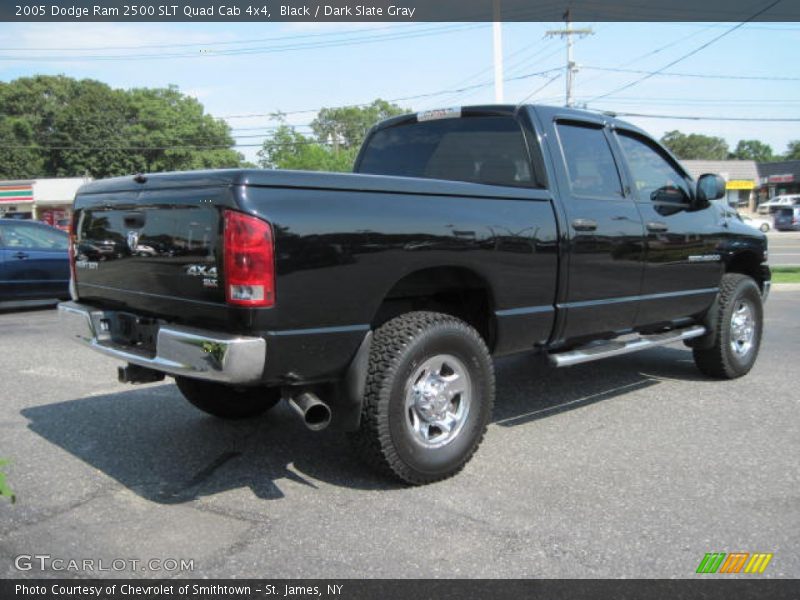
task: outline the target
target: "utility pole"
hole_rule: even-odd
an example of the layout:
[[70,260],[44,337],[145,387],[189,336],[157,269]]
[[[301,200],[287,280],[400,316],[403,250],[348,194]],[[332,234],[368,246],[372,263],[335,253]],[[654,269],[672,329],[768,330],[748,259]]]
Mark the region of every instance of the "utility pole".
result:
[[504,102],[503,77],[503,60],[502,37],[502,28],[500,4],[501,0],[493,0],[493,32],[494,54],[494,80],[495,102],[500,103]]
[[566,94],[565,105],[569,107],[573,106],[572,94],[574,79],[579,69],[573,59],[573,36],[577,35],[581,37],[594,34],[592,28],[576,29],[571,28],[571,9],[567,9],[563,16],[566,25],[565,29],[559,30],[553,30],[546,32],[546,37],[553,37],[558,36],[566,39],[567,58],[566,67]]

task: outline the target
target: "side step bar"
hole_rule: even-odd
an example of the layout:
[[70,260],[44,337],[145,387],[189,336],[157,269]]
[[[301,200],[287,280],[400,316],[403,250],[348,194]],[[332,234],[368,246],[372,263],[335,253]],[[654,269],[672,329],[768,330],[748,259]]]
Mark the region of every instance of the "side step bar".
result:
[[651,335],[645,335],[625,341],[611,340],[587,345],[568,351],[549,354],[549,361],[557,367],[564,367],[614,356],[617,356],[702,336],[706,333],[705,327],[697,325]]

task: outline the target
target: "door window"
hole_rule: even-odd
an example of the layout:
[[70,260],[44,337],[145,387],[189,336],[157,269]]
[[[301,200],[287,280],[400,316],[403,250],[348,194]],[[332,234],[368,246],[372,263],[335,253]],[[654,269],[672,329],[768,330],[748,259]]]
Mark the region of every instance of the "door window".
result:
[[0,237],[5,248],[19,248],[45,250],[67,250],[68,246],[68,236],[60,231],[39,226],[22,223],[3,224],[1,229],[2,233]]
[[629,167],[640,200],[669,204],[688,204],[690,200],[690,192],[688,184],[683,176],[656,148],[640,139],[624,132],[619,132],[618,138]]
[[613,197],[618,198],[622,196],[622,187],[618,170],[608,143],[602,128],[564,123],[559,123],[557,127],[560,142],[573,194],[577,196],[600,197]]

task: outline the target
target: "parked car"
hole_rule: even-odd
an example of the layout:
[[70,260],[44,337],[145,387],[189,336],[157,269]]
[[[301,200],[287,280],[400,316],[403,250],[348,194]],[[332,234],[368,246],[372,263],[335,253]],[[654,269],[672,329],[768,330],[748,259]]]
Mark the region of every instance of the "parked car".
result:
[[772,219],[763,217],[753,217],[746,215],[738,214],[739,218],[747,225],[754,228],[766,233],[772,228],[773,224]]
[[780,208],[800,205],[800,195],[779,195],[759,205],[757,212],[760,215],[772,215]]
[[70,272],[68,256],[68,234],[38,221],[10,219],[0,219],[0,303],[4,304],[37,301],[47,301],[68,298]]
[[795,206],[793,207],[783,207],[778,209],[774,217],[776,230],[783,231],[791,231],[800,230],[800,206]]
[[[157,381],[170,374],[187,400],[202,411],[224,419],[258,416],[284,398],[310,429],[345,429],[365,461],[406,482],[420,485],[456,474],[477,450],[491,417],[495,391],[493,356],[537,350],[558,368],[680,341],[690,344],[698,369],[709,376],[728,380],[748,373],[757,358],[763,329],[762,300],[770,287],[766,235],[734,219],[722,221],[710,202],[725,196],[725,181],[717,175],[703,175],[696,182],[666,149],[640,129],[609,116],[558,107],[501,105],[431,111],[388,119],[370,130],[351,174],[241,169],[144,175],[91,182],[79,189],[74,205],[76,245],[114,237],[128,244],[119,257],[75,263],[75,300],[59,305],[64,331],[75,341],[128,363],[117,374],[123,382]],[[151,245],[157,256],[137,256],[137,244]],[[192,254],[171,256],[166,247],[192,247]]]

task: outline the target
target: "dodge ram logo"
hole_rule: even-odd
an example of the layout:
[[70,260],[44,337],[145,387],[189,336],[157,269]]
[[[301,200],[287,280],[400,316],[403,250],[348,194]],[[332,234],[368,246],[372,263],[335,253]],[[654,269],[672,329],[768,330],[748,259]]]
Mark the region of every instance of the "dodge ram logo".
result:
[[132,230],[127,232],[127,244],[129,248],[132,252],[137,250],[138,244],[140,235],[138,231]]

